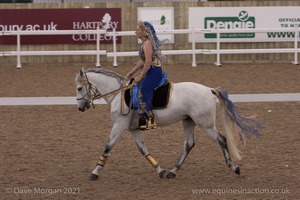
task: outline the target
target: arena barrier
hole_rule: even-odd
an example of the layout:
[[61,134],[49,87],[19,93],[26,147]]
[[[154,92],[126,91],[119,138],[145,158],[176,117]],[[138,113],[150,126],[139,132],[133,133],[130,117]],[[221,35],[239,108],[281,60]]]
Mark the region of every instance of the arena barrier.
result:
[[[166,55],[173,55],[192,54],[192,66],[195,67],[197,66],[196,61],[196,54],[216,54],[216,60],[215,65],[219,66],[221,65],[220,58],[220,54],[250,54],[273,53],[294,53],[294,61],[291,62],[294,64],[298,64],[298,56],[299,50],[298,45],[300,34],[300,29],[296,28],[291,28],[269,29],[265,28],[263,29],[259,29],[230,29],[232,30],[220,29],[215,30],[209,29],[184,29],[170,30],[167,32],[157,31],[157,35],[166,34],[192,34],[192,49],[182,50],[171,50],[161,51]],[[294,48],[282,48],[250,49],[221,49],[221,44],[222,42],[220,37],[221,33],[241,33],[245,32],[247,33],[251,32],[255,33],[270,32],[270,31],[286,32],[294,32],[295,36],[293,40],[288,40],[283,42],[294,42]],[[119,36],[131,36],[135,35],[135,31],[115,31],[106,33],[113,36],[113,52],[108,52],[107,55],[109,57],[114,57],[113,66],[117,66],[117,57],[124,56],[138,56],[138,53],[136,51],[126,52],[117,52],[116,37]],[[217,33],[216,45],[216,49],[195,49],[195,34],[203,34],[205,33]],[[275,42],[280,42],[279,40]]]
[[[67,97],[0,97],[0,106],[22,106],[43,105],[77,105],[76,97],[74,96],[71,96]],[[300,100],[300,93],[276,93],[272,94],[231,94],[229,95],[230,99],[234,102],[240,103],[259,102],[299,102]],[[94,100],[94,104],[107,104],[104,99],[100,99],[95,101]]]
[[[0,56],[17,56],[17,68],[21,68],[21,56],[39,56],[52,55],[50,56],[59,55],[95,55],[96,57],[96,66],[100,66],[100,55],[106,55],[106,50],[100,50],[100,34],[104,34],[107,32],[103,30],[63,30],[47,31],[43,31],[39,30],[37,31],[8,31],[10,32],[5,31],[1,32],[0,36],[7,36],[11,35],[11,36],[15,35],[17,38],[17,44],[16,51],[6,51],[0,52]],[[95,34],[97,35],[96,42],[96,49],[94,50],[72,50],[66,51],[68,50],[61,51],[57,50],[47,51],[21,51],[21,36],[30,35],[71,35],[73,34]]]
[[[235,30],[221,29],[214,30],[208,29],[184,29],[170,30],[166,32],[157,31],[157,35],[166,34],[191,34],[192,41],[191,42],[192,46],[191,49],[167,50],[161,51],[166,55],[182,55],[187,54],[192,55],[192,66],[197,67],[196,58],[196,54],[216,54],[216,60],[215,65],[219,66],[221,65],[220,54],[244,54],[289,53],[294,53],[294,59],[293,64],[298,64],[298,56],[299,50],[298,45],[300,34],[300,28],[283,28],[273,29],[259,28],[255,29],[233,29]],[[0,52],[0,56],[17,56],[17,68],[21,68],[21,56],[32,56],[55,55],[96,55],[96,66],[101,66],[100,61],[100,55],[109,57],[113,57],[113,66],[118,66],[117,61],[117,57],[128,56],[138,56],[137,51],[118,52],[117,49],[116,38],[119,36],[135,36],[135,31],[120,31],[106,32],[103,30],[56,30],[54,31],[5,31],[1,32],[0,36],[4,36],[13,35],[17,36],[17,44],[16,51],[6,51]],[[91,50],[53,51],[21,51],[21,37],[25,35],[71,35],[73,34],[96,34],[97,36],[95,50]],[[223,33],[231,33],[254,32],[252,33],[271,32],[269,31],[288,32],[293,32],[296,37],[282,41],[273,41],[276,42],[294,42],[293,48],[277,48],[243,49],[222,49],[221,45],[224,41],[219,37]],[[215,41],[216,49],[196,49],[195,34],[217,33],[216,43]],[[113,36],[113,52],[109,52],[100,49],[100,34],[105,34]]]

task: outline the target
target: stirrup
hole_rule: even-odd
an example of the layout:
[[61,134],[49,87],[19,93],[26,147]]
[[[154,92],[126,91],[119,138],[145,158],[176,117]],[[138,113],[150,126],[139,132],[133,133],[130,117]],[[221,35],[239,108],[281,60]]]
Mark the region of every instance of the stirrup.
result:
[[148,129],[156,129],[157,127],[157,125],[154,119],[154,117],[149,117],[147,124],[148,125]]
[[148,123],[146,119],[144,118],[139,118],[139,129],[143,131],[146,130],[148,130]]

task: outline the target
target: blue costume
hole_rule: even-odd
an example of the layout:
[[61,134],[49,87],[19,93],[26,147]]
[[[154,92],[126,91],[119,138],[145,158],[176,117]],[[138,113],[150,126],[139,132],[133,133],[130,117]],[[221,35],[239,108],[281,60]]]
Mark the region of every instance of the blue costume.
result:
[[[154,115],[152,105],[152,101],[155,88],[159,87],[159,85],[164,77],[165,73],[160,64],[166,61],[170,62],[161,52],[159,47],[163,42],[159,40],[153,27],[149,22],[143,22],[143,28],[145,33],[148,37],[151,43],[153,51],[152,59],[152,63],[144,78],[143,78],[139,84],[138,95],[138,101],[139,105],[138,109],[138,113],[140,117],[146,119],[150,118],[154,118]],[[138,53],[141,59],[145,62],[145,54],[144,50],[143,43]],[[159,61],[159,63],[154,63],[155,59]]]
[[[161,66],[156,66],[153,63],[147,72],[146,76],[141,81],[139,84],[140,86],[138,90],[138,98],[139,106],[138,113],[141,117],[145,118],[154,117],[152,105],[152,101],[154,92],[154,89],[158,87],[160,82],[163,77],[163,71]],[[143,49],[142,47],[140,52],[139,50],[140,58],[145,59],[144,55],[143,54]]]
[[[157,38],[156,32],[153,26],[148,22],[138,21],[136,32],[137,37],[143,41],[139,52],[140,59],[138,63],[126,76],[127,79],[132,76],[137,70],[141,69],[141,74],[133,80],[138,84],[133,88],[132,93],[132,108],[138,110],[139,118],[139,126],[140,130],[143,130],[156,128],[156,124],[154,118],[152,103],[154,92],[155,89],[159,87],[165,82],[167,78],[167,74],[164,69],[161,65],[161,63],[166,63],[166,60],[169,64],[173,62],[168,59],[161,53],[160,46],[163,43],[168,40],[161,41]],[[148,53],[153,52],[150,54]]]

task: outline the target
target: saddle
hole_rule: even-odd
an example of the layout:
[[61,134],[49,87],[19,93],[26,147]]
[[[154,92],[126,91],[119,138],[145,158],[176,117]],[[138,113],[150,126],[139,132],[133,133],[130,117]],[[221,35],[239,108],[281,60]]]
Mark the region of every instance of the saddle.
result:
[[[164,81],[159,87],[154,90],[154,94],[152,102],[152,105],[153,109],[163,109],[167,107],[169,102],[169,98],[170,98],[172,84],[165,78]],[[124,95],[126,105],[129,107],[131,106],[131,109],[137,110],[138,109],[137,92],[139,88],[139,85],[137,85],[132,88],[132,92],[131,89],[129,89],[125,90]],[[134,79],[131,79],[130,84],[132,83]]]

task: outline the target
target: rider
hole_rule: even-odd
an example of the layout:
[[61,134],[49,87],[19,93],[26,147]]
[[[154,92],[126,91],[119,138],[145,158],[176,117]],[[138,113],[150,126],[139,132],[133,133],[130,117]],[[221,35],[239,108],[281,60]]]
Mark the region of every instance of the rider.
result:
[[156,128],[156,124],[154,119],[154,115],[152,106],[152,102],[154,90],[158,85],[162,77],[165,70],[162,67],[160,63],[171,62],[166,56],[161,53],[160,46],[163,42],[158,39],[156,32],[153,26],[148,22],[144,21],[138,21],[135,33],[138,39],[142,40],[142,43],[139,52],[140,59],[136,65],[125,77],[127,79],[129,78],[139,70],[140,70],[140,74],[134,78],[134,82],[140,84],[140,87],[138,93],[139,109],[138,107],[139,121],[139,126],[141,130]]

